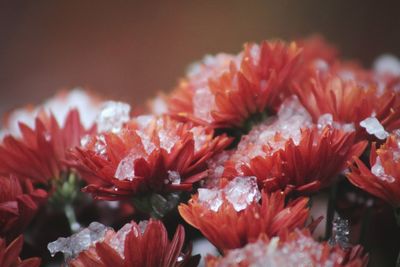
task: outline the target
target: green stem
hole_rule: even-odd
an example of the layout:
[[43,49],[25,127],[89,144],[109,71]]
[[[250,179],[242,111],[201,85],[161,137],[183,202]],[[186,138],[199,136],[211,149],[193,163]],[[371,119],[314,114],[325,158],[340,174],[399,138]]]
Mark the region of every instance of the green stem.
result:
[[332,223],[334,218],[335,208],[336,197],[337,189],[337,184],[335,184],[331,186],[328,203],[327,212],[326,222],[325,237],[326,241],[327,239],[328,241],[332,234]]
[[81,226],[77,220],[75,212],[73,206],[69,203],[67,204],[66,204],[64,208],[65,216],[67,217],[69,224],[71,232],[74,233],[78,232],[81,227]]

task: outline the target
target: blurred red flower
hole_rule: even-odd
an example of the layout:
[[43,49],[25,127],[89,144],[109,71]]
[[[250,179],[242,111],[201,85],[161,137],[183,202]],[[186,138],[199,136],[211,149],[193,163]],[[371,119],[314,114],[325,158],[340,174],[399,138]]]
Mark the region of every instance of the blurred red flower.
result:
[[44,190],[38,189],[34,189],[30,180],[28,180],[21,182],[13,175],[9,176],[0,176],[0,236],[4,237],[8,240],[11,240],[23,232],[23,231],[29,224],[36,213],[39,207],[47,199],[47,194]]
[[23,243],[23,237],[19,236],[7,246],[5,240],[0,238],[0,266],[3,267],[39,267],[41,262],[42,261],[38,258],[31,258],[24,260],[19,259],[19,255],[22,249]]

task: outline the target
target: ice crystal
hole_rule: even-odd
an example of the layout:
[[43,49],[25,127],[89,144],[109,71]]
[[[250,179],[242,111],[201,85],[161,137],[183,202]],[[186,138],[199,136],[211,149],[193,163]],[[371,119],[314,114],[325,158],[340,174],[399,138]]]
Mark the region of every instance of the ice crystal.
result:
[[375,60],[374,65],[374,69],[377,74],[380,75],[391,74],[389,75],[399,76],[400,74],[400,61],[396,56],[388,54],[385,54],[380,56]]
[[62,252],[67,260],[76,256],[81,252],[87,249],[94,244],[103,240],[106,233],[109,228],[97,222],[92,222],[88,227],[81,230],[77,233],[69,237],[65,238],[59,238],[55,241],[49,243],[47,247],[53,257],[57,252]]
[[350,230],[349,221],[338,216],[339,217],[336,217],[332,223],[332,235],[330,239],[329,240],[329,244],[332,246],[338,245],[342,248],[347,248],[350,246],[349,242],[349,238]]
[[211,210],[217,212],[225,199],[231,204],[236,211],[240,211],[245,209],[250,203],[256,202],[260,200],[261,196],[259,189],[258,189],[256,177],[253,176],[249,177],[244,177],[240,176],[235,178],[231,181],[222,189],[215,188],[209,189],[202,188],[198,189],[198,199],[200,203],[201,203]]
[[350,132],[355,131],[354,123],[339,123],[334,121],[333,118],[332,114],[328,113],[325,113],[318,118],[317,127],[320,130],[324,129],[328,125],[333,127],[334,128],[342,130],[345,132]]
[[372,174],[373,174],[381,180],[389,183],[393,183],[395,180],[396,179],[392,176],[386,173],[379,156],[377,156],[375,164],[371,167],[371,170]]
[[125,241],[127,234],[131,231],[132,227],[132,225],[131,223],[127,223],[110,239],[110,243],[111,247],[115,249],[119,254],[123,259],[124,257],[124,247]]
[[131,108],[130,105],[122,102],[108,101],[103,103],[102,108],[97,118],[97,126],[99,132],[105,132],[110,131],[115,133],[119,132],[124,124],[129,121],[130,117],[130,112]]
[[249,177],[243,177],[239,176],[232,180],[224,189],[225,196],[228,201],[232,204],[235,210],[239,212],[244,209],[250,204],[254,202],[258,202],[260,200],[261,196],[260,192],[258,188],[257,181],[256,177],[253,176]]
[[173,185],[180,184],[181,182],[181,177],[179,173],[180,172],[174,171],[168,171],[168,181],[172,183],[170,184],[175,184]]
[[123,180],[128,179],[126,180],[132,181],[135,176],[134,165],[134,161],[139,157],[138,155],[134,153],[130,153],[124,158],[120,161],[115,173],[114,177],[120,180]]
[[390,134],[386,131],[385,130],[381,123],[374,117],[369,117],[360,122],[360,126],[366,129],[366,130],[369,134],[374,135],[379,139],[383,140],[387,138],[389,135]]

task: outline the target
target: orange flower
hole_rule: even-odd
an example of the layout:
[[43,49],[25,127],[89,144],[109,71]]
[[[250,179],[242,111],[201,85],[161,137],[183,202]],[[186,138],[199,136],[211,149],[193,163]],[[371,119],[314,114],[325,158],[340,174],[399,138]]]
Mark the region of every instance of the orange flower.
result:
[[359,159],[355,157],[355,165],[351,166],[350,171],[347,176],[351,183],[375,196],[384,200],[396,208],[400,207],[400,163],[399,159],[400,147],[399,143],[400,139],[398,135],[394,134],[389,137],[384,144],[377,149],[375,144],[372,145],[370,156],[370,169]]
[[231,140],[224,135],[213,138],[214,133],[212,129],[201,127],[193,127],[188,123],[184,124],[172,120],[168,117],[154,118],[150,117],[138,117],[118,133],[105,133],[88,139],[85,146],[74,150],[71,154],[71,165],[75,167],[89,184],[84,190],[93,194],[96,198],[114,200],[128,197],[144,195],[148,193],[158,193],[191,190],[192,184],[207,176],[207,168],[206,161],[215,154],[227,147]]
[[0,176],[0,236],[5,237],[9,240],[14,238],[23,232],[23,231],[33,218],[39,207],[47,198],[47,194],[44,190],[38,189],[34,189],[31,182],[27,180],[21,183],[15,176]]
[[119,267],[133,267],[138,266],[155,267],[161,266],[170,267],[182,267],[197,266],[200,258],[198,256],[192,257],[190,248],[186,253],[182,252],[185,236],[184,228],[179,225],[171,241],[168,240],[168,233],[161,221],[151,220],[137,224],[134,222],[128,223],[117,232],[113,230],[99,227],[89,235],[97,238],[85,247],[81,247],[78,251],[73,247],[73,243],[79,242],[80,238],[89,233],[78,233],[66,240],[65,239],[56,241],[49,245],[53,253],[58,251],[57,242],[63,243],[61,249],[65,252],[74,254],[68,254],[67,257],[73,257],[68,260],[68,266],[75,267],[88,267],[95,266],[106,267],[110,266]]
[[[178,207],[181,215],[189,224],[201,231],[203,235],[221,251],[242,247],[248,243],[256,240],[261,234],[265,234],[270,237],[274,236],[285,230],[292,230],[298,227],[303,227],[308,217],[309,213],[307,206],[308,202],[308,198],[299,198],[285,206],[285,195],[281,192],[276,192],[269,195],[262,193],[261,204],[257,203],[258,199],[254,193],[243,192],[244,188],[238,185],[235,189],[231,189],[230,196],[222,194],[217,191],[209,189],[199,189],[199,194],[193,196],[188,205],[182,204]],[[245,198],[247,202],[247,206],[245,206],[246,202],[240,198]],[[254,196],[250,200],[249,196]]]
[[[355,137],[355,132],[347,132],[327,126],[320,131],[316,128],[306,129],[302,129],[300,138],[297,141],[293,138],[281,141],[278,149],[267,143],[261,148],[260,152],[252,157],[247,159],[242,155],[251,155],[251,152],[245,150],[233,155],[225,165],[223,176],[229,178],[239,175],[256,176],[260,187],[270,192],[276,190],[293,189],[299,192],[306,193],[315,192],[332,184],[337,175],[346,167],[346,163],[354,156],[359,156],[365,150],[366,142],[360,142],[354,145]],[[275,142],[279,143],[279,132],[275,137]]]
[[[351,126],[333,123],[327,120],[316,126],[312,123],[311,117],[298,101],[296,97],[292,97],[285,100],[279,109],[278,114],[253,127],[248,134],[243,136],[238,145],[237,149],[226,155],[222,166],[218,166],[217,159],[213,159],[209,165],[218,170],[221,176],[230,179],[239,175],[256,176],[260,187],[270,192],[276,190],[295,189],[301,192],[314,192],[323,187],[329,186],[334,180],[335,176],[341,172],[346,166],[347,161],[354,156],[359,156],[366,146],[366,142],[355,143],[355,132]],[[216,176],[214,171],[211,176]]]
[[367,266],[368,262],[368,255],[364,253],[363,249],[359,246],[352,247],[351,249],[343,249],[338,246],[331,246],[325,242],[321,243],[316,242],[311,236],[310,232],[306,230],[301,231],[297,229],[289,234],[283,234],[279,237],[269,239],[262,235],[256,242],[248,244],[245,247],[228,251],[224,257],[220,258],[212,256],[207,257],[207,267],[237,266],[239,267],[262,266],[279,267],[302,266],[332,266],[337,267],[341,266],[354,267],[358,267]]
[[31,258],[24,260],[19,259],[19,255],[22,249],[23,243],[23,238],[24,237],[20,236],[17,238],[7,246],[5,240],[0,238],[0,266],[5,267],[39,267],[41,262],[42,261],[38,258]]
[[229,56],[213,58],[208,61],[215,61],[210,72],[205,63],[199,66],[196,79],[191,78],[181,83],[180,87],[172,94],[169,107],[170,112],[178,117],[205,124],[209,123],[217,128],[241,127],[253,115],[263,114],[269,110],[274,112],[284,98],[289,93],[288,86],[291,78],[298,65],[300,51],[294,43],[287,45],[282,42],[265,42],[259,45],[253,44],[246,44],[243,52],[236,57]]
[[396,103],[396,93],[392,90],[386,90],[379,93],[374,82],[370,81],[364,81],[361,79],[344,79],[339,76],[330,74],[319,74],[315,74],[305,82],[295,84],[293,88],[300,101],[308,111],[316,123],[323,116],[329,114],[335,122],[342,123],[353,123],[359,135],[365,134],[365,130],[360,126],[360,122],[369,117],[375,117],[383,126],[387,130],[393,130],[400,127],[400,105]]

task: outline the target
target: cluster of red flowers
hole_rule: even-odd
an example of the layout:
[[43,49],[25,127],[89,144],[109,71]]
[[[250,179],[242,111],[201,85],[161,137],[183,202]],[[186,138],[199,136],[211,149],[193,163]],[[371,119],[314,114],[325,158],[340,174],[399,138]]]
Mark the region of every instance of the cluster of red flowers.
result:
[[[316,37],[287,44],[281,41],[268,41],[246,44],[243,51],[236,55],[222,54],[207,57],[190,67],[186,76],[171,93],[159,96],[142,109],[149,112],[132,112],[130,105],[122,102],[107,101],[81,90],[63,92],[39,106],[20,109],[8,114],[1,131],[0,160],[0,266],[39,266],[39,258],[21,260],[19,256],[23,242],[21,234],[29,238],[30,245],[35,244],[35,239],[30,233],[34,230],[37,217],[48,216],[48,211],[64,212],[70,224],[71,237],[58,239],[47,246],[51,253],[63,252],[67,266],[197,266],[200,259],[185,242],[196,240],[190,235],[186,240],[184,226],[176,224],[181,216],[187,228],[195,227],[219,252],[206,258],[206,266],[339,266],[367,266],[368,256],[361,247],[351,245],[348,225],[334,214],[334,193],[327,212],[328,228],[333,227],[332,234],[321,244],[311,235],[321,220],[313,211],[314,197],[344,183],[354,191],[357,187],[390,204],[399,213],[400,201],[400,63],[395,58],[386,56],[379,59],[372,70],[364,69],[356,63],[339,60],[337,50]],[[84,229],[74,214],[81,204],[101,210],[101,203],[118,209],[117,220],[112,220],[102,213],[97,218],[85,217],[84,222],[97,220]],[[110,222],[116,227],[126,224],[117,231],[103,224]],[[171,240],[168,235],[169,226],[177,229]]]

